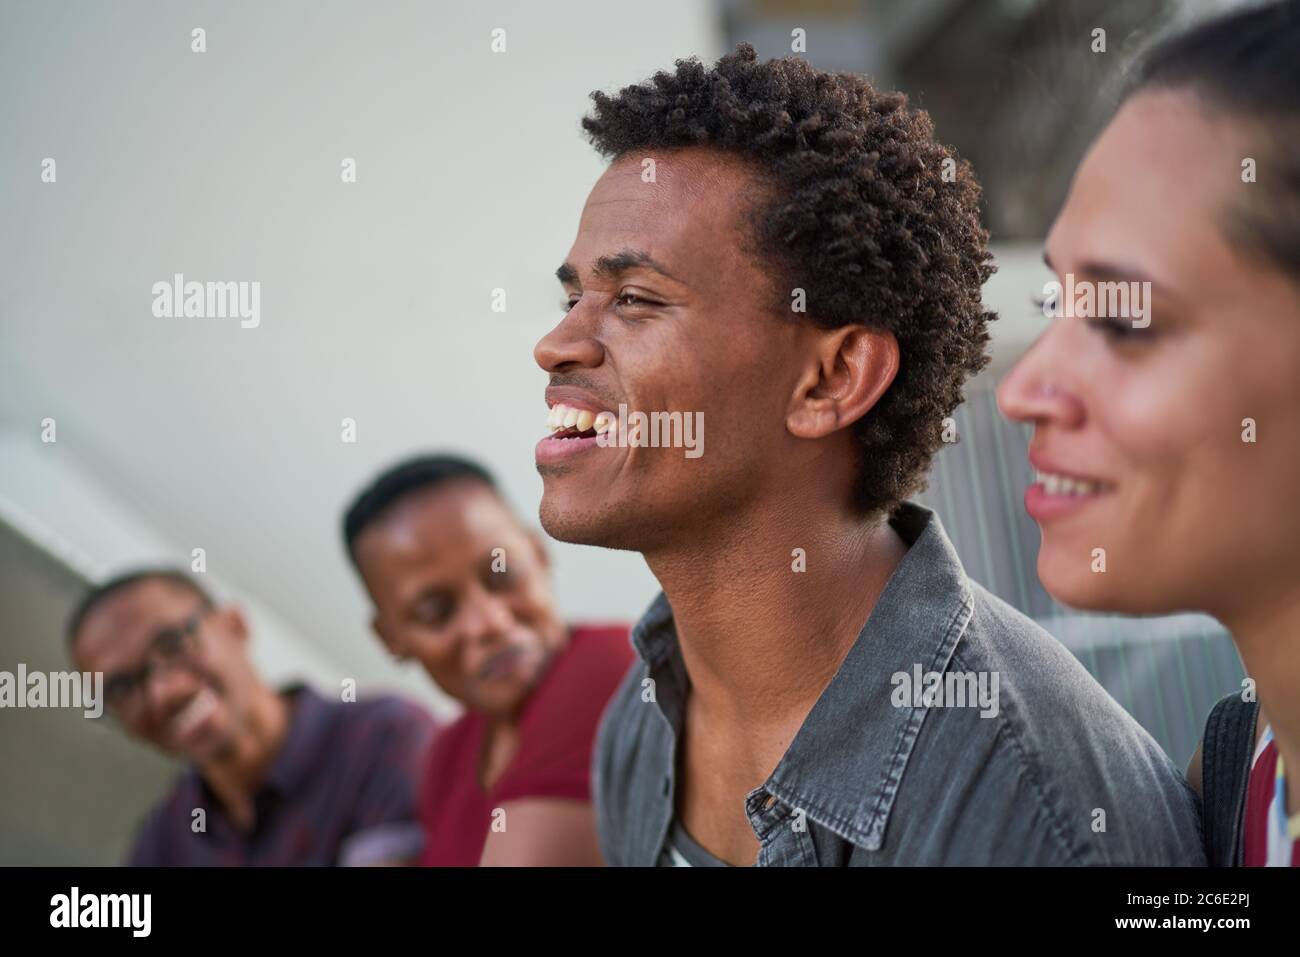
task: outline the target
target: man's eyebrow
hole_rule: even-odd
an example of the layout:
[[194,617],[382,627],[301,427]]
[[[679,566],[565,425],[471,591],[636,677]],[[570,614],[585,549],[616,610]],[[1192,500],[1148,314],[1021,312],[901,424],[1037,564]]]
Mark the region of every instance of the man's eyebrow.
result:
[[[635,268],[647,268],[677,282],[682,282],[664,266],[645,251],[627,249],[618,253],[600,257],[592,264],[592,274],[598,278],[611,278]],[[557,279],[562,283],[580,284],[576,268],[567,261],[556,270]]]
[[593,265],[593,273],[600,277],[609,278],[635,268],[649,268],[671,279],[676,279],[665,267],[644,251],[626,249],[618,253],[599,258]]

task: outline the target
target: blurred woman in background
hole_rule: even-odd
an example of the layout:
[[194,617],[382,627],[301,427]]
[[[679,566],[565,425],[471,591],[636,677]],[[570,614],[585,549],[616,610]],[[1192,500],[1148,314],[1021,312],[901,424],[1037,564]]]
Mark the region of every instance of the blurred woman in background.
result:
[[426,866],[520,865],[524,866],[601,865],[591,802],[591,760],[597,725],[607,702],[628,671],[634,654],[625,627],[565,623],[552,589],[549,558],[540,536],[524,525],[505,502],[493,478],[480,464],[453,456],[431,455],[410,459],[383,472],[355,500],[344,518],[345,545],[374,605],[373,631],[395,657],[417,661],[441,690],[464,707],[461,716],[437,736],[430,750],[419,809],[427,840],[419,861]]

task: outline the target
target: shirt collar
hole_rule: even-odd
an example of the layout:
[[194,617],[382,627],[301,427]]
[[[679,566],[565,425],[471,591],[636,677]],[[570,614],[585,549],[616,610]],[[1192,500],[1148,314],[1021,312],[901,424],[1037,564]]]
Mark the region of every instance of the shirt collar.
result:
[[642,660],[653,669],[662,663],[677,650],[677,638],[673,621],[673,613],[666,595],[661,591],[632,630],[631,641]]
[[310,769],[315,765],[318,755],[328,736],[330,709],[326,701],[305,685],[293,685],[280,692],[291,708],[290,722],[284,741],[266,776],[263,787],[288,795],[295,792]]
[[[314,763],[328,735],[330,711],[328,703],[305,685],[291,685],[279,691],[291,708],[289,723],[285,738],[264,779],[259,791],[271,791],[288,796],[295,792]],[[216,799],[197,767],[189,766],[182,780],[186,800],[194,800],[195,806],[215,804]]]
[[[974,612],[971,590],[959,560],[935,513],[921,506],[905,502],[890,521],[910,547],[898,565],[836,675],[823,692],[762,790],[851,842],[869,850],[879,850],[898,788],[927,708],[892,705],[893,674],[914,670],[943,673]],[[661,592],[633,630],[632,643],[652,672],[669,660],[680,669],[680,656],[671,607]],[[658,700],[672,728],[680,728],[680,697]]]

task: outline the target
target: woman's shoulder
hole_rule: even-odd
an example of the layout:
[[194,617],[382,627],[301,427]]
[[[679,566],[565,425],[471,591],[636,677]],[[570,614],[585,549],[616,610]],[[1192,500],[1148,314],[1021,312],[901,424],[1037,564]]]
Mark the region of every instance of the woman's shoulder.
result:
[[548,716],[557,710],[576,716],[590,710],[598,715],[619,684],[636,657],[629,640],[629,628],[623,624],[585,624],[570,625],[568,641],[537,687],[529,709],[536,715]]
[[429,773],[438,776],[446,774],[450,768],[469,758],[472,764],[476,759],[475,747],[483,726],[483,719],[477,712],[466,710],[452,722],[438,729],[434,734],[428,748],[426,766]]
[[630,630],[627,625],[604,623],[600,624],[580,624],[571,626],[569,651],[587,668],[593,670],[608,668],[616,669],[620,676],[636,657],[630,641]]

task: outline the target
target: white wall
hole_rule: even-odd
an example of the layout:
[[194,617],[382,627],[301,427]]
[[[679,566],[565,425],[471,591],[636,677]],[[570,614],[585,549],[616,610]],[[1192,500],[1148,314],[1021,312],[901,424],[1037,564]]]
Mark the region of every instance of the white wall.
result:
[[[104,580],[125,569],[144,566],[173,565],[192,569],[191,553],[162,535],[144,516],[85,470],[79,460],[57,441],[57,422],[54,443],[46,443],[17,429],[0,430],[0,461],[6,466],[0,473],[0,522],[63,567],[82,586]],[[195,576],[217,601],[235,601],[245,610],[255,637],[250,650],[265,679],[277,684],[303,680],[338,688],[342,677],[352,675],[350,662],[355,656],[341,656],[308,641],[255,593],[246,593],[206,572]],[[0,618],[1,649],[9,650],[11,636],[7,618]],[[65,616],[58,617],[59,631],[47,637],[57,646]],[[0,657],[0,668],[9,669],[15,663]]]
[[[88,719],[81,709],[7,709],[0,713],[0,866],[112,865],[124,861],[138,823],[175,770],[171,762],[121,735],[108,715]],[[13,674],[19,661],[31,671],[59,673],[70,669],[61,634],[68,608],[85,584],[78,576],[0,523],[0,670]]]
[[[583,199],[603,165],[579,131],[591,90],[633,83],[691,53],[710,61],[723,51],[712,3],[670,0],[654,5],[573,0],[563,3],[6,4],[0,16],[0,181],[0,510],[100,569],[166,558],[187,565],[192,547],[206,548],[209,573],[222,590],[254,606],[259,660],[272,676],[357,677],[364,687],[397,686],[438,705],[421,674],[396,669],[367,632],[365,603],[344,559],[337,526],[344,502],[377,468],[417,450],[455,449],[486,461],[521,511],[534,518],[541,489],[531,450],[543,430],[545,376],[532,361],[532,345],[558,319],[560,292],[552,274],[572,241]],[[569,616],[634,619],[657,588],[638,555],[555,544],[559,597]],[[235,321],[154,318],[151,285],[177,272],[198,280],[261,281],[261,325],[242,330]],[[1021,347],[1037,329],[1028,298],[1042,287],[1036,251],[1009,250],[988,294],[1006,318],[999,324],[1000,357]],[[57,445],[37,440],[45,417],[57,420]],[[342,158],[357,159],[359,182],[340,182]],[[207,53],[191,53],[191,28],[207,29]],[[488,50],[493,27],[506,28],[506,54]],[[344,416],[357,420],[357,443],[339,440]],[[57,183],[39,180],[44,157],[57,161]],[[507,313],[489,308],[497,287],[507,290]]]
[[1043,262],[1042,244],[994,244],[992,250],[998,269],[982,290],[985,306],[997,312],[998,318],[990,327],[992,338],[990,364],[967,389],[991,386],[1001,379],[1018,358],[1046,328],[1048,323],[1035,299],[1045,294],[1044,285],[1055,277]]
[[[255,597],[329,668],[431,697],[422,677],[397,672],[367,632],[365,606],[339,544],[339,514],[349,496],[381,466],[416,450],[453,449],[474,454],[496,471],[519,510],[534,518],[540,494],[531,448],[544,432],[543,374],[530,357],[533,344],[558,319],[560,292],[553,273],[572,241],[583,199],[603,165],[579,131],[591,89],[623,86],[692,53],[710,61],[722,52],[712,4],[688,0],[644,4],[572,0],[564,3],[12,3],[0,10],[0,263],[0,457],[0,494],[98,563],[156,558],[159,550],[186,564],[192,547],[206,548],[210,574],[238,594]],[[561,605],[573,616],[633,618],[655,588],[639,557],[556,544]],[[261,281],[261,325],[153,317],[151,285],[177,272],[198,280]],[[135,530],[115,547],[72,515],[96,499]],[[73,499],[44,484],[53,473],[78,476]],[[45,416],[57,420],[57,447],[36,441]],[[357,159],[358,183],[340,182],[342,158]],[[207,53],[191,53],[191,28],[207,29]],[[339,440],[343,417],[357,420],[357,444]],[[488,50],[494,27],[506,28],[506,54]],[[57,160],[57,183],[39,181],[44,157]],[[507,313],[490,311],[492,289],[507,290]]]

